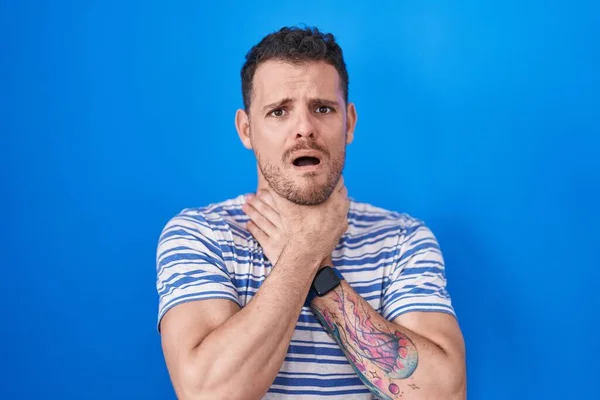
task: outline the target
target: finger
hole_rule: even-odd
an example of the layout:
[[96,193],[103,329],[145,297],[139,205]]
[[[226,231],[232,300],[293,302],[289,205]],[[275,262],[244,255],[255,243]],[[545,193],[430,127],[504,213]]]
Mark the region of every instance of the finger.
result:
[[268,235],[259,227],[252,221],[249,221],[246,226],[247,229],[258,242],[264,247],[268,239]]
[[271,191],[265,189],[261,189],[258,193],[259,197],[269,205],[276,211],[277,211],[277,206],[275,202],[272,194]]
[[259,211],[263,212],[266,217],[277,227],[281,227],[281,216],[278,210],[277,205],[273,197],[269,191],[265,190],[260,190],[259,198],[265,203],[258,207],[264,207],[264,209],[259,209]]
[[277,207],[272,198],[267,191],[261,190],[256,198],[251,201],[251,205],[255,208],[276,227],[279,227],[281,219],[279,212],[277,211]]
[[335,203],[339,205],[341,200],[347,197],[347,192],[343,192],[346,190],[344,184],[343,178],[341,175],[333,191],[327,200],[329,204]]
[[343,191],[346,187],[345,185],[345,181],[343,176],[340,176],[340,178],[336,186],[337,191],[339,192]]
[[343,182],[343,178],[340,178],[334,192],[336,198],[340,199],[341,198],[347,198],[348,194],[347,188],[344,184]]
[[277,227],[257,208],[258,204],[263,203],[256,198],[251,201],[245,203],[242,208],[243,210],[258,227],[268,235],[272,235],[276,231]]
[[339,203],[341,208],[339,210],[341,217],[342,215],[344,219],[347,223],[348,215],[350,208],[351,203],[350,198],[346,197],[342,199],[340,203]]
[[266,189],[261,189],[261,192],[265,192],[269,196],[270,200],[270,205],[279,213],[280,210],[283,210],[288,200],[282,197],[278,194],[271,188],[270,187]]

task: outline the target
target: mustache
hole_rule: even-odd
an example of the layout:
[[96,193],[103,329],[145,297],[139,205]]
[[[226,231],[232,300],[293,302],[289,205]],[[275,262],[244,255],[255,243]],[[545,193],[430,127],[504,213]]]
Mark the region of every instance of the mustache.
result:
[[283,161],[287,160],[293,153],[302,150],[315,150],[325,154],[328,158],[330,155],[329,151],[324,147],[320,145],[315,142],[299,142],[294,145],[285,151],[282,157]]

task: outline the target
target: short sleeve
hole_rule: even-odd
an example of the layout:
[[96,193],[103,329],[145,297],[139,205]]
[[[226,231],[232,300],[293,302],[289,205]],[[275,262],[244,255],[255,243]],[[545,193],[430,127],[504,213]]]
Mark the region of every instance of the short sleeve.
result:
[[214,229],[202,215],[190,215],[180,214],[169,221],[162,231],[158,244],[156,257],[157,277],[157,289],[159,300],[157,328],[160,332],[160,322],[165,313],[174,306],[185,302],[208,299],[228,299],[240,305],[237,292],[223,259],[220,247],[214,233]]
[[392,321],[400,315],[411,311],[427,311],[444,312],[455,316],[450,297],[446,289],[445,263],[438,242],[430,229],[420,222],[416,222],[408,227],[404,233],[399,236],[399,251],[397,260],[389,277],[389,282],[384,292],[382,314],[387,319]]

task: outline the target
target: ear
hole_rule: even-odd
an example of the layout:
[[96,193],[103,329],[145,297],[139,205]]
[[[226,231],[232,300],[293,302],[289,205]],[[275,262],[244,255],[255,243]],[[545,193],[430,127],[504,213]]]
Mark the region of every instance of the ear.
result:
[[235,116],[235,123],[237,132],[240,139],[245,148],[252,149],[252,144],[250,138],[250,127],[249,118],[246,112],[242,109],[238,109]]
[[346,136],[346,144],[352,143],[354,136],[354,130],[356,125],[357,119],[357,115],[355,106],[353,103],[349,103],[347,107]]

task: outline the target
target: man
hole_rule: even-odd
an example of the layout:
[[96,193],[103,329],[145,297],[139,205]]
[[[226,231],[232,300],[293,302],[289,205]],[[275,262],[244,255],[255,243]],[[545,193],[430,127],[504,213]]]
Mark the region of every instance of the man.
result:
[[267,36],[249,51],[241,73],[244,109],[237,112],[235,124],[242,143],[256,154],[258,169],[258,192],[201,208],[185,209],[165,226],[158,246],[157,263],[159,303],[159,326],[167,367],[177,395],[182,399],[277,399],[281,398],[394,399],[465,399],[465,351],[462,337],[446,288],[443,259],[434,235],[420,220],[349,199],[341,175],[344,164],[346,145],[352,142],[357,116],[354,104],[348,102],[348,76],[340,47],[331,34],[324,34],[315,29],[285,28]]

